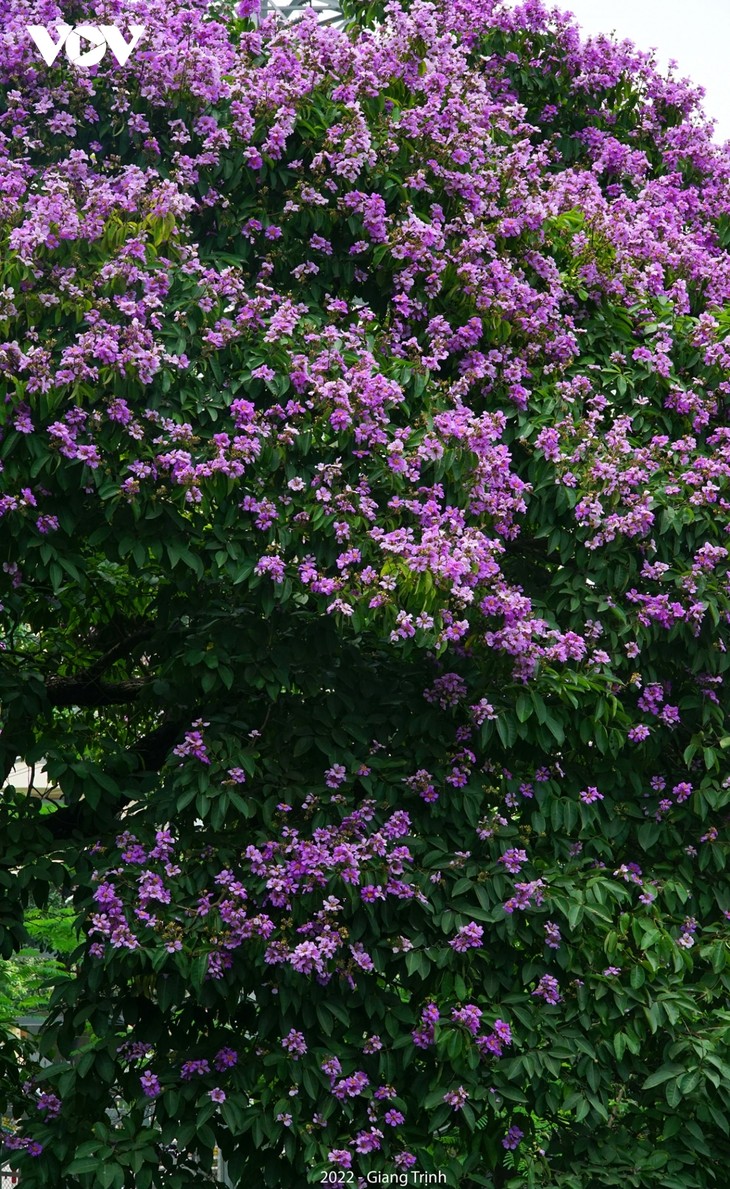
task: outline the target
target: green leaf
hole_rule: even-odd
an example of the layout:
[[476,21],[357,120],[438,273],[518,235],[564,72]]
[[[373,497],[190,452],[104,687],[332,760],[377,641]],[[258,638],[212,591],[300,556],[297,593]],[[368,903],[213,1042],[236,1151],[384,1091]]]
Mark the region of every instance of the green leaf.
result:
[[646,975],[644,969],[640,966],[637,965],[632,968],[630,974],[630,984],[632,988],[637,989],[644,985]]
[[684,1072],[683,1067],[675,1063],[670,1063],[663,1066],[658,1070],[648,1076],[642,1085],[642,1089],[650,1089],[671,1079],[675,1079]]
[[67,1167],[65,1171],[68,1175],[95,1172],[99,1169],[100,1165],[98,1157],[94,1156],[88,1156],[75,1159]]
[[696,1070],[685,1073],[678,1081],[678,1087],[683,1097],[690,1096],[699,1084],[701,1079],[699,1071]]

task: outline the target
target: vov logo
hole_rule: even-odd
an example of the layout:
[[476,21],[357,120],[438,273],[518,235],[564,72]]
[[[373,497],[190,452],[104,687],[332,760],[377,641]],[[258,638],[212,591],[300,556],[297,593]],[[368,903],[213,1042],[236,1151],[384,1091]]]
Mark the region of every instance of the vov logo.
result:
[[[123,66],[144,35],[145,27],[141,25],[130,26],[131,40],[127,42],[118,27],[107,25],[94,26],[85,24],[74,27],[66,24],[55,25],[58,41],[54,42],[47,28],[39,25],[26,26],[27,30],[48,66],[52,65],[63,47],[69,62],[75,67],[86,68],[99,64],[109,48],[119,64]],[[82,40],[91,47],[82,49]]]

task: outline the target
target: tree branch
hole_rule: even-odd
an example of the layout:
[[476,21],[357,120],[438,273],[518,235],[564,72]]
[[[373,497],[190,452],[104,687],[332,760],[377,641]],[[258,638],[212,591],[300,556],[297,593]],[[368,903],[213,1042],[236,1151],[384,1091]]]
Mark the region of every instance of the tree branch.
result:
[[88,674],[74,677],[59,677],[46,679],[46,692],[50,705],[54,707],[92,707],[119,704],[127,704],[135,701],[142,689],[148,684],[148,680],[143,678],[126,680],[115,683],[103,681]]

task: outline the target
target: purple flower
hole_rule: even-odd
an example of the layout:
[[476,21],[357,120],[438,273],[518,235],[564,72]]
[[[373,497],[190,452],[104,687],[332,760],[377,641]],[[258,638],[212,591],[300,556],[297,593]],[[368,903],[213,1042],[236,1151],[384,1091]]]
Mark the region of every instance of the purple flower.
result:
[[346,780],[347,770],[342,764],[335,764],[325,772],[325,784],[330,788],[336,789]]
[[545,944],[552,949],[559,949],[562,940],[559,927],[553,921],[549,921],[544,924],[545,940]]
[[508,1045],[512,1045],[512,1035],[510,1026],[507,1022],[497,1019],[493,1026],[494,1031],[504,1044]]
[[405,1122],[405,1116],[400,1111],[391,1108],[384,1114],[384,1121],[390,1126],[395,1127]]
[[417,1161],[416,1156],[407,1151],[397,1154],[394,1158],[394,1162],[397,1167],[408,1169],[413,1168]]
[[517,1148],[524,1135],[523,1131],[518,1127],[513,1124],[501,1141],[504,1148],[513,1150]]
[[647,739],[650,735],[650,728],[642,723],[628,730],[628,739],[632,742],[641,742]]
[[579,793],[580,800],[585,804],[591,804],[597,801],[605,799],[596,786],[590,786]]
[[140,1078],[140,1082],[143,1092],[146,1097],[155,1097],[161,1093],[161,1087],[158,1077],[150,1071],[146,1071]]
[[38,516],[36,523],[37,528],[40,533],[45,534],[57,531],[59,527],[59,519],[54,515],[44,515]]
[[460,1009],[453,1009],[452,1014],[452,1020],[463,1025],[474,1035],[478,1032],[482,1013],[481,1009],[472,1004],[468,1004]]
[[336,1057],[325,1058],[320,1067],[325,1074],[334,1080],[341,1072],[341,1065],[339,1059]]
[[238,1060],[238,1055],[236,1051],[228,1047],[222,1047],[216,1054],[214,1058],[214,1067],[220,1072],[224,1071],[236,1065]]
[[347,1097],[355,1097],[362,1093],[369,1084],[369,1077],[362,1071],[358,1071],[348,1077],[343,1078],[336,1082],[333,1087],[332,1092],[335,1097],[342,1100]]
[[503,1047],[502,1040],[493,1032],[488,1035],[480,1036],[476,1038],[476,1046],[481,1056],[485,1057],[489,1055],[501,1057],[503,1052]]

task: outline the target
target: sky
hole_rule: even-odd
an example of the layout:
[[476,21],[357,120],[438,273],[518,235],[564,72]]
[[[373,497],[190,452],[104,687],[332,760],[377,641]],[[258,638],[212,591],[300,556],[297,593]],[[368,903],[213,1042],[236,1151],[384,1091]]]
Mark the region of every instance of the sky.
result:
[[678,75],[687,77],[707,90],[704,105],[707,114],[717,121],[715,136],[720,141],[730,138],[730,0],[548,0],[548,7],[556,6],[563,10],[572,11],[586,33],[616,33],[620,39],[629,38],[642,50],[657,48],[658,65],[664,70],[672,58],[678,62]]

